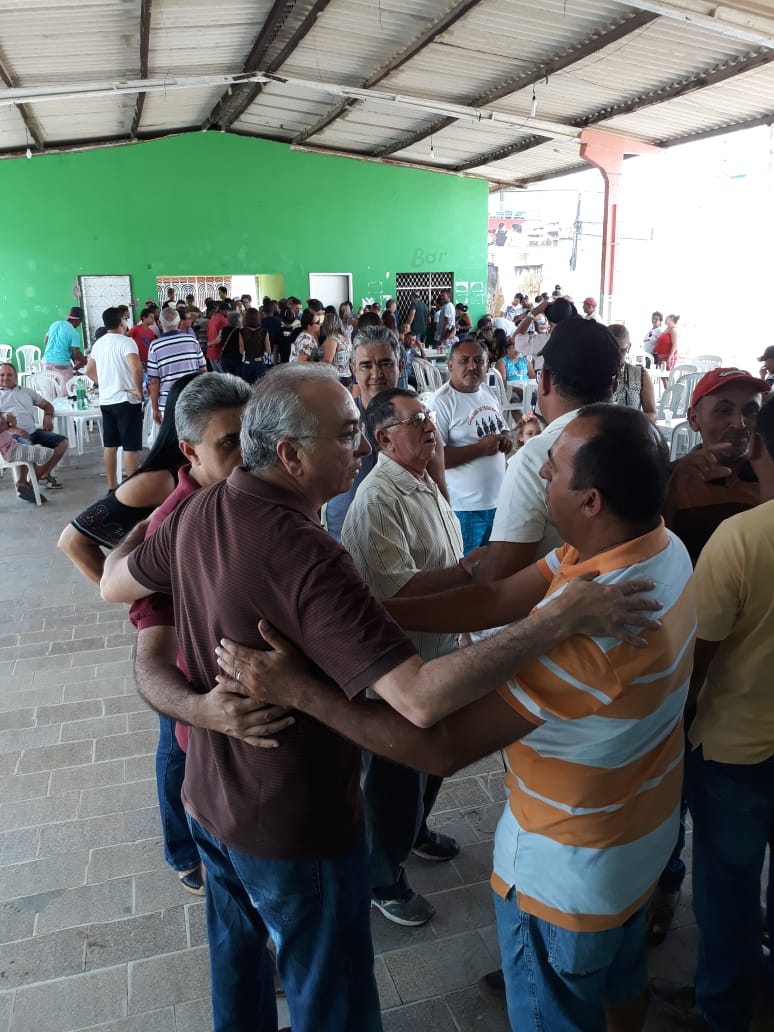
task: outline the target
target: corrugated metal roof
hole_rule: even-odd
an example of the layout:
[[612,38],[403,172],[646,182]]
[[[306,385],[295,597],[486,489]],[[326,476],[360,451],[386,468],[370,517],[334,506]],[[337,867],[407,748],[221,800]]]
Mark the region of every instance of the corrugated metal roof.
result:
[[[204,126],[299,142],[310,148],[342,151],[512,182],[549,176],[579,165],[579,142],[539,137],[529,114],[534,88],[538,119],[553,127],[596,125],[615,133],[664,144],[774,115],[774,21],[774,10],[756,0],[729,0],[698,25],[685,22],[686,0],[628,4],[609,0],[443,0],[325,0],[223,0],[215,6],[202,0],[153,0],[147,44],[147,77],[165,82],[161,93],[133,85],[115,96],[72,96],[37,102],[23,92],[36,87],[64,88],[84,83],[123,84],[141,79],[141,0],[0,0],[0,104],[12,96],[26,107],[0,106],[0,156],[18,154],[39,136],[43,148],[116,140]],[[279,80],[263,84],[203,82],[202,76],[239,76],[244,70],[274,73]],[[470,119],[485,110],[516,118],[516,124],[477,123]],[[324,92],[325,84],[370,91],[355,97]],[[193,79],[183,90],[166,84],[182,75]],[[403,97],[420,99],[426,108],[408,107]]]

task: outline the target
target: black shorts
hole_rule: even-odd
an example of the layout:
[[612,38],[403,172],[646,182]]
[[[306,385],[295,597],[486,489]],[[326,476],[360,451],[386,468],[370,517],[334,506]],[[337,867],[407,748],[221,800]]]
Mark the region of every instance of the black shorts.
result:
[[65,442],[69,439],[61,435],[41,429],[36,429],[30,435],[30,439],[33,443],[54,450],[61,442]]
[[103,419],[103,447],[112,448],[122,447],[127,452],[136,452],[142,450],[143,405],[127,402],[114,404],[100,406]]

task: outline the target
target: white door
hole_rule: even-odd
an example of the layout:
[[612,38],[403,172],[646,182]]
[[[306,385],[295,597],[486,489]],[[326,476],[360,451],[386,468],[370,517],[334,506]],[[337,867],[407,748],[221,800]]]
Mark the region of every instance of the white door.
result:
[[352,275],[348,273],[309,273],[309,297],[320,300],[325,305],[333,305],[337,308],[343,301],[352,301]]

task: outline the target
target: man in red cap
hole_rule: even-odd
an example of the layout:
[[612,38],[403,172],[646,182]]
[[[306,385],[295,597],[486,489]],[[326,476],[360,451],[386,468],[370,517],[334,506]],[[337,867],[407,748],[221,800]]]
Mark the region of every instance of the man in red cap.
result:
[[582,309],[583,307],[584,318],[591,320],[597,320],[597,300],[592,297],[587,297],[583,302]]
[[720,367],[707,372],[696,385],[688,412],[688,419],[692,429],[701,434],[702,443],[699,447],[675,463],[672,470],[665,514],[667,525],[682,539],[695,563],[703,546],[720,523],[728,517],[758,504],[760,499],[757,479],[748,461],[753,432],[762,397],[771,389],[767,382],[741,369]]
[[[720,524],[728,518],[758,505],[760,501],[760,486],[749,459],[756,419],[764,396],[769,392],[769,384],[745,371],[734,367],[714,369],[704,375],[695,386],[688,412],[688,419],[693,430],[701,434],[702,445],[673,464],[664,514],[666,525],[683,541],[695,565],[704,546]],[[658,945],[667,935],[673,919],[686,869],[681,856],[685,838],[684,807],[679,840],[661,877],[652,901],[648,921],[648,938],[651,945]]]

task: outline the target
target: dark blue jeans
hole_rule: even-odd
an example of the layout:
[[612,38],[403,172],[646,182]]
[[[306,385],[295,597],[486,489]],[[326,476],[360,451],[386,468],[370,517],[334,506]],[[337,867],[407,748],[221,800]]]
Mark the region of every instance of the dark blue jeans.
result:
[[159,713],[160,734],[156,754],[156,780],[166,862],[177,872],[189,871],[199,866],[200,858],[189,828],[185,811],[181,799],[181,792],[185,771],[185,755],[174,735],[175,721]]
[[428,835],[426,820],[436,800],[443,778],[425,774],[363,751],[363,791],[365,804],[366,826],[373,897],[380,899],[393,899],[405,896],[410,889],[403,865],[416,841]]
[[370,931],[370,896],[364,835],[354,848],[339,858],[315,860],[277,860],[246,855],[221,843],[189,815],[191,830],[206,867],[206,907],[212,989],[214,1032],[277,1032],[277,1014],[271,962],[267,948],[269,934],[275,944],[277,972],[288,1002],[293,1032],[378,1032],[382,1029]]
[[[700,937],[695,984],[697,1003],[712,1032],[747,1032],[751,1023],[761,964],[760,884],[765,851],[774,827],[774,757],[756,765],[735,765],[706,761],[701,750],[687,750],[685,789],[693,822],[693,901]],[[769,932],[774,935],[774,863],[770,869],[767,896]],[[774,965],[769,964],[769,985],[774,988]]]

